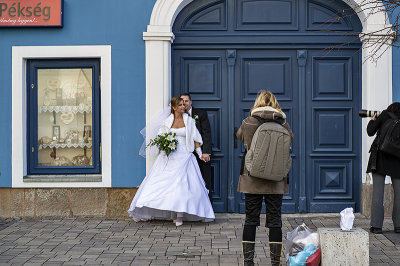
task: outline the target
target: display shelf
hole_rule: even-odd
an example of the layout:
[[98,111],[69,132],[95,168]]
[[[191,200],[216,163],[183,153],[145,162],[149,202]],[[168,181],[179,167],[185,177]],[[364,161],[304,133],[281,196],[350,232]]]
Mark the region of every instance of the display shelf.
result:
[[46,112],[64,113],[68,113],[71,112],[75,114],[77,113],[92,112],[92,106],[86,106],[88,105],[80,106],[48,106],[44,105],[39,107],[39,113]]
[[77,144],[79,143],[74,144],[70,143],[71,144],[62,143],[59,143],[55,144],[40,144],[38,149],[41,150],[47,148],[83,148],[90,148],[92,147],[92,143],[85,143]]

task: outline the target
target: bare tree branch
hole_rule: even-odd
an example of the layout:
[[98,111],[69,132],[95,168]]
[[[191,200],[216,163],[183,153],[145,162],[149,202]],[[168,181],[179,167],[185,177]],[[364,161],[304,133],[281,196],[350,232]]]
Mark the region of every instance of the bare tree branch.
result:
[[328,48],[332,50],[339,49],[347,46],[360,40],[362,41],[362,46],[369,53],[364,55],[364,60],[370,60],[377,62],[386,51],[391,47],[400,47],[400,43],[397,42],[397,37],[400,33],[400,0],[363,0],[356,5],[352,5],[348,10],[338,10],[337,16],[330,19],[321,25],[320,24],[321,29],[333,24],[339,20],[344,19],[349,16],[357,15],[363,19],[363,23],[375,15],[380,14],[384,15],[386,24],[378,28],[370,28],[366,29],[362,32],[358,32],[358,36],[355,35],[355,32],[348,32],[329,30],[321,30],[321,32],[334,32],[344,36],[354,36],[352,40],[344,42],[345,43]]

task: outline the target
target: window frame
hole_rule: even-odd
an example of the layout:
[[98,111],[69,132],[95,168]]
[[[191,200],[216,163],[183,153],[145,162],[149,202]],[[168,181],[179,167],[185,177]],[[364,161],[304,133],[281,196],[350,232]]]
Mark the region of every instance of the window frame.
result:
[[[101,174],[100,147],[101,143],[100,116],[101,107],[100,102],[100,63],[98,59],[88,59],[81,58],[77,59],[33,59],[27,60],[27,84],[26,88],[27,92],[27,139],[28,169],[28,175],[50,175],[93,174]],[[92,68],[92,146],[92,158],[93,162],[91,166],[38,166],[38,110],[38,70],[43,69],[75,69],[78,68]]]
[[[111,45],[62,45],[58,46],[12,46],[12,87],[11,91],[12,95],[11,122],[11,162],[12,184],[12,188],[103,188],[112,186],[112,166],[111,162],[112,152],[112,111],[111,107],[112,93],[111,73],[112,59],[111,53],[112,49]],[[26,88],[26,62],[30,59],[56,59],[58,58],[96,58],[100,59],[100,67],[102,75],[100,81],[100,90],[101,111],[100,118],[102,127],[101,130],[101,175],[65,175],[64,177],[52,175],[40,175],[27,178],[27,144],[26,137],[27,133],[26,122],[27,119],[26,114],[27,103]]]

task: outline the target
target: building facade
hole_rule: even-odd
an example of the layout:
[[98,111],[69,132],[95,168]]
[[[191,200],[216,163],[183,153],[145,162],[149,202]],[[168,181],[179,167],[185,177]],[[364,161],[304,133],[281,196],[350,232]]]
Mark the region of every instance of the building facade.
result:
[[[378,52],[379,60],[369,60],[368,56],[374,51],[373,38],[360,38],[360,33],[369,33],[391,25],[383,11],[371,14],[357,8],[358,0],[335,1],[285,0],[274,1],[224,0],[151,0],[129,1],[60,1],[61,25],[23,25],[20,19],[33,19],[20,7],[30,1],[17,0],[12,3],[0,1],[1,10],[0,45],[2,53],[0,64],[1,93],[0,134],[3,147],[0,151],[0,211],[2,217],[81,216],[124,217],[131,200],[152,163],[139,156],[138,152],[143,141],[140,130],[168,104],[170,98],[183,92],[191,93],[194,105],[207,111],[211,122],[214,155],[212,160],[214,209],[218,212],[244,212],[243,196],[236,191],[243,148],[234,138],[234,132],[248,112],[259,90],[269,89],[276,94],[296,136],[292,148],[293,166],[290,175],[290,193],[284,198],[284,212],[339,212],[347,206],[368,215],[372,180],[365,174],[369,147],[373,139],[366,136],[365,129],[368,120],[357,117],[359,109],[382,110],[393,101],[400,101],[398,70],[399,49],[384,45]],[[48,20],[45,1],[31,1],[33,14]],[[390,208],[390,192],[386,207]]]

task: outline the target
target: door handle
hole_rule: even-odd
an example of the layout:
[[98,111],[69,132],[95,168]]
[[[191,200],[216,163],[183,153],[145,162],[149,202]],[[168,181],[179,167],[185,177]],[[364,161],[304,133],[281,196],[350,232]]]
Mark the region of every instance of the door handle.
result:
[[238,130],[237,127],[234,127],[234,148],[236,149],[238,145],[237,144],[237,138],[236,134]]

